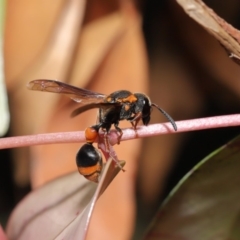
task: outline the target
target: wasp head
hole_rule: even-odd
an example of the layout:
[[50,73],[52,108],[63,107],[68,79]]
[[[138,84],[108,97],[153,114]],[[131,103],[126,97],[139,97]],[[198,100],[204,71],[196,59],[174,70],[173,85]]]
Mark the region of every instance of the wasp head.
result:
[[177,126],[175,122],[167,112],[166,112],[156,104],[151,102],[149,98],[149,97],[144,94],[140,93],[135,93],[134,95],[136,96],[137,100],[134,105],[134,109],[133,110],[135,114],[141,114],[142,121],[144,125],[148,125],[150,119],[152,107],[154,107],[158,109],[169,121],[172,125],[175,131],[177,131]]
[[152,109],[150,100],[146,95],[139,93],[135,93],[134,95],[136,96],[137,100],[134,105],[134,111],[136,114],[141,113],[141,115],[142,121],[144,125],[148,125],[149,121],[150,121],[151,109]]

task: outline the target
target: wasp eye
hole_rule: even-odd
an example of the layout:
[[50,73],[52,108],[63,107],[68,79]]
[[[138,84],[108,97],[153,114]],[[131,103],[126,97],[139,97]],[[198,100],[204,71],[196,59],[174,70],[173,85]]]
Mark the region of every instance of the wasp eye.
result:
[[147,126],[150,121],[150,114],[148,115],[144,115],[146,116],[142,117],[142,121],[145,126]]

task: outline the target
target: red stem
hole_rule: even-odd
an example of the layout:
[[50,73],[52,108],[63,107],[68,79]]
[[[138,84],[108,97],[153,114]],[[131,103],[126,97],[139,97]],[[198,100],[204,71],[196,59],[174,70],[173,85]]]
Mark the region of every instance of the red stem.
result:
[[[153,124],[148,126],[139,126],[135,132],[132,128],[123,129],[123,135],[121,140],[127,140],[158,135],[192,131],[207,129],[216,128],[227,127],[240,126],[240,114],[233,114],[235,115],[230,115],[214,117],[202,118],[197,119],[180,121],[176,122],[178,128],[177,132],[174,131],[170,123],[157,124]],[[21,147],[28,146],[45,144],[68,143],[81,142],[85,142],[84,132],[74,131],[76,132],[71,132],[51,133],[43,134],[29,135],[16,137],[0,138],[0,149],[9,148]],[[116,131],[112,131],[109,135],[112,144],[117,143],[117,136]]]

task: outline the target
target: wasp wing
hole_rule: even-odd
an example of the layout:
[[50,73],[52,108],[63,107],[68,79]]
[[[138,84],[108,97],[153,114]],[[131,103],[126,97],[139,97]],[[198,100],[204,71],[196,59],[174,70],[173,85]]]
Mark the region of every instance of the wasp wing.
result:
[[[42,91],[56,93],[64,94],[69,97],[76,102],[81,104],[82,105],[94,104],[98,106],[99,103],[103,103],[104,98],[105,99],[106,95],[80,88],[55,80],[40,79],[38,80],[34,80],[30,82],[27,84],[27,88],[31,90]],[[85,111],[89,109],[94,107],[91,107],[85,110]]]
[[113,108],[118,105],[121,105],[118,103],[91,103],[80,107],[76,109],[71,113],[71,117],[74,117],[88,110],[96,108],[101,108],[103,110],[111,108]]

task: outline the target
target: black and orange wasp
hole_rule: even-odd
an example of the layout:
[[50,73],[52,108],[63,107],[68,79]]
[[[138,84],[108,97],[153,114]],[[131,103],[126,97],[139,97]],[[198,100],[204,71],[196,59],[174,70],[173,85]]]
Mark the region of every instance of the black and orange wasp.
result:
[[152,107],[157,108],[171,123],[175,131],[177,131],[177,126],[171,116],[156,104],[151,102],[148,96],[142,93],[135,93],[125,90],[116,91],[108,95],[103,94],[80,88],[58,81],[44,79],[34,80],[28,83],[27,87],[32,90],[33,90],[64,94],[71,98],[74,101],[80,104],[80,106],[72,112],[71,116],[74,117],[88,110],[96,108],[99,108],[98,119],[98,124],[88,127],[85,131],[86,143],[79,150],[76,157],[77,164],[79,173],[91,181],[98,182],[98,178],[101,172],[102,166],[102,158],[100,152],[95,148],[92,145],[98,136],[99,129],[102,129],[107,135],[109,132],[113,124],[119,135],[118,142],[120,142],[123,133],[120,127],[118,126],[120,121],[125,120],[129,121],[135,130],[141,119],[144,125],[148,125],[150,119]]

